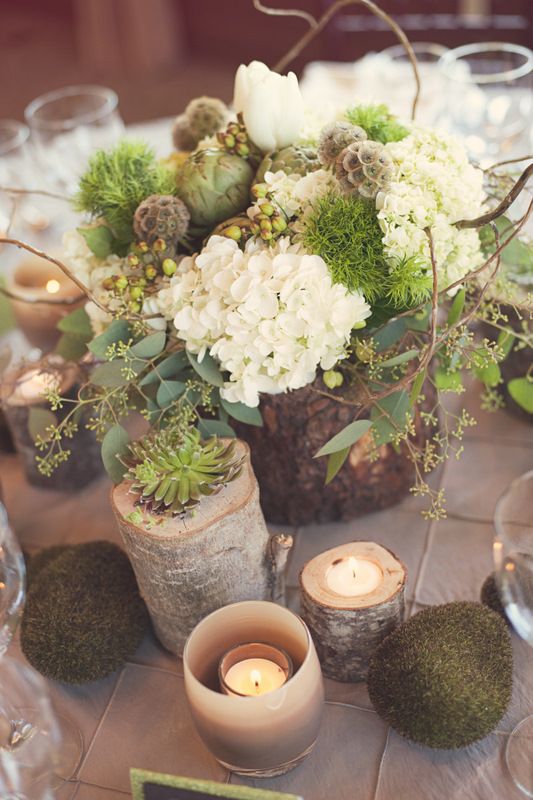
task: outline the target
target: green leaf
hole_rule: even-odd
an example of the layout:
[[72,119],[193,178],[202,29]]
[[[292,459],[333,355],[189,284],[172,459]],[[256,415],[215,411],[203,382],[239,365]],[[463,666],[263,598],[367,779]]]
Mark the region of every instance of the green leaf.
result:
[[30,407],[28,421],[28,430],[34,442],[39,436],[44,440],[48,440],[48,435],[45,429],[51,426],[57,426],[57,420],[54,414],[49,410],[37,407]]
[[197,356],[187,351],[187,356],[190,363],[193,368],[202,379],[213,386],[222,387],[224,382],[217,363],[209,353],[206,352],[201,362],[199,362]]
[[120,483],[127,469],[118,459],[118,456],[126,455],[130,439],[129,435],[121,425],[116,424],[107,431],[102,442],[101,451],[102,460],[105,468],[112,481],[116,484]]
[[473,371],[477,378],[481,381],[488,387],[496,387],[501,381],[501,371],[499,365],[495,363],[490,363],[485,366],[480,368],[475,368]]
[[214,435],[221,437],[237,438],[236,437],[235,431],[228,425],[219,420],[209,419],[199,419],[198,424],[198,428],[203,438],[207,438]]
[[380,362],[380,366],[389,368],[409,361],[415,358],[419,355],[419,349],[411,349],[390,358],[382,362]]
[[510,395],[517,404],[528,413],[533,414],[533,381],[527,377],[523,377],[510,380],[507,385]]
[[96,257],[103,260],[113,252],[114,238],[110,229],[104,225],[99,225],[90,227],[78,227],[77,230],[85,240],[89,248]]
[[166,408],[170,405],[185,392],[186,384],[178,381],[163,381],[160,385],[157,391],[157,402],[160,408]]
[[443,391],[460,392],[462,387],[462,377],[460,371],[453,371],[449,372],[441,366],[436,368],[434,376],[436,386],[438,390]]
[[126,369],[131,369],[135,372],[140,372],[144,366],[144,361],[127,361],[124,359],[115,359],[115,360],[98,365],[91,374],[90,379],[91,383],[97,386],[115,388],[125,386],[131,382],[132,378],[126,377],[125,372]]
[[406,328],[406,323],[404,318],[394,319],[389,322],[379,331],[373,336],[377,352],[381,352],[389,348],[398,341],[399,341],[405,332]]
[[67,315],[58,322],[57,327],[62,332],[75,334],[85,336],[92,339],[93,333],[90,319],[85,309],[83,308],[78,308]]
[[71,361],[75,362],[82,358],[87,352],[87,346],[88,340],[85,336],[68,333],[64,333],[60,338],[55,348],[55,352],[67,361]]
[[163,360],[140,381],[140,386],[148,385],[167,378],[175,378],[180,371],[186,366],[190,366],[185,351],[180,351],[169,356]]
[[220,397],[220,403],[223,409],[233,418],[243,423],[255,426],[261,427],[263,424],[261,413],[257,407],[250,407],[240,402],[230,402]]
[[345,462],[350,451],[350,447],[347,447],[342,450],[330,454],[328,458],[326,478],[325,482],[327,486],[338,473]]
[[407,416],[410,412],[410,401],[409,396],[405,390],[395,392],[379,401],[371,410],[371,418],[373,425],[372,431],[375,444],[378,446],[388,443],[398,432],[405,429]]
[[504,360],[510,353],[516,338],[514,334],[510,331],[506,330],[500,332],[498,337],[497,344],[499,348],[503,351],[503,358],[500,360]]
[[424,383],[426,376],[426,371],[424,370],[418,374],[413,382],[409,398],[410,405],[413,407],[418,399]]
[[371,422],[368,420],[356,420],[348,425],[324,444],[313,457],[315,458],[336,453],[350,447],[364,435],[371,428]]
[[162,352],[165,346],[166,340],[166,334],[164,331],[160,331],[147,336],[135,344],[131,348],[131,353],[138,358],[149,359],[154,358]]
[[88,346],[89,350],[100,359],[105,359],[107,350],[110,345],[120,342],[128,342],[131,337],[130,328],[129,324],[124,320],[113,320],[113,321],[105,331],[94,339]]
[[465,306],[466,292],[464,288],[456,293],[450,309],[447,320],[448,327],[451,327],[457,323],[460,318]]

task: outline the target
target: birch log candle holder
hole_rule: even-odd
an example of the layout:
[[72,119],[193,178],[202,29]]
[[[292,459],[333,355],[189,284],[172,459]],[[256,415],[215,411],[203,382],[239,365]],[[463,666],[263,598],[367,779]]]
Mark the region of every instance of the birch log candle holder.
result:
[[[67,441],[66,448],[72,452],[69,458],[55,469],[49,477],[39,472],[36,457],[44,455],[37,447],[30,429],[31,411],[36,408],[50,413],[50,405],[44,395],[50,389],[57,390],[62,398],[74,401],[83,380],[81,368],[77,364],[65,362],[60,356],[50,355],[37,362],[21,364],[3,374],[0,395],[1,405],[17,452],[21,458],[25,474],[29,483],[40,488],[64,491],[72,491],[80,489],[102,474],[103,468],[99,445],[93,432],[86,429],[83,416],[78,422],[78,429]],[[71,410],[72,405],[65,402],[62,407],[52,413],[57,425]]]
[[238,441],[235,454],[245,458],[241,474],[214,495],[203,497],[195,512],[179,516],[160,516],[155,525],[131,520],[137,506],[137,496],[130,491],[132,485],[125,480],[112,491],[112,503],[117,522],[157,635],[164,647],[177,654],[182,654],[186,639],[197,623],[214,610],[231,603],[244,600],[270,600],[284,602],[284,571],[293,538],[279,534],[269,535],[259,503],[259,488],[250,462],[249,449],[245,443]]
[[404,594],[406,578],[406,568],[391,551],[373,542],[355,541],[324,552],[305,565],[300,574],[301,613],[312,634],[323,671],[326,676],[342,682],[357,682],[366,680],[369,661],[375,649],[386,636],[402,622],[404,611]]

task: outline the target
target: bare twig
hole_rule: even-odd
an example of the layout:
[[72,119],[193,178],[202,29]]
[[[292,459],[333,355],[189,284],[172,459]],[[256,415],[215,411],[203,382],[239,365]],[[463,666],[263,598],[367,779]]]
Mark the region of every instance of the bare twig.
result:
[[478,228],[491,222],[504,214],[505,212],[517,198],[533,174],[533,162],[524,170],[504,199],[499,203],[497,207],[490,211],[474,219],[464,219],[455,223],[456,227],[463,229]]
[[27,189],[12,187],[0,186],[0,193],[3,193],[15,195],[38,195],[60,200],[67,202],[71,202],[71,198],[67,196],[58,194],[45,190],[31,189]]
[[504,160],[491,165],[483,170],[483,172],[489,172],[502,166],[510,164],[518,163],[524,161],[528,161],[533,159],[533,155],[527,155],[516,158]]
[[264,5],[258,0],[253,0],[253,4],[256,9],[261,12],[273,16],[292,16],[299,17],[307,21],[311,28],[317,27],[317,20],[309,13],[303,10],[295,9],[281,9],[268,7]]
[[[357,4],[362,5],[373,14],[383,20],[393,31],[405,49],[413,70],[416,88],[412,106],[411,118],[414,119],[420,92],[420,80],[415,53],[407,37],[404,32],[391,16],[381,9],[371,0],[336,0],[324,13],[317,23],[306,32],[277,63],[274,67],[275,71],[282,72],[316,36],[320,34],[335,14],[341,9],[347,6]],[[265,10],[257,5],[258,10]],[[294,12],[283,12],[287,15]]]

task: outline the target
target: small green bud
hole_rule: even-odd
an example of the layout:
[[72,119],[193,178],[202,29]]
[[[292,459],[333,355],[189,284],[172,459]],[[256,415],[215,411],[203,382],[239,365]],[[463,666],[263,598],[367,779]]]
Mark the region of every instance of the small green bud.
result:
[[236,241],[240,240],[242,236],[242,231],[240,227],[236,225],[233,225],[228,227],[228,228],[224,230],[224,235],[227,237],[232,239]]
[[227,149],[231,149],[235,147],[236,141],[234,136],[228,133],[224,135],[223,140],[224,145]]
[[272,240],[273,236],[273,235],[271,231],[262,229],[261,232],[261,238],[266,241]]
[[138,256],[132,253],[131,253],[127,256],[127,260],[130,267],[136,267],[140,264]]
[[129,310],[133,313],[139,313],[141,309],[141,305],[138,301],[133,301],[128,304]]
[[159,238],[154,241],[153,246],[153,251],[156,252],[162,252],[167,249],[166,248],[166,243],[164,239],[160,238]]
[[237,123],[233,122],[228,125],[227,129],[227,133],[236,137],[240,134],[240,127]]
[[128,280],[126,276],[119,276],[115,281],[115,288],[120,291],[124,291],[128,286]]
[[327,370],[323,375],[323,381],[326,386],[330,389],[334,389],[341,386],[344,380],[343,375],[339,372],[335,370]]
[[164,258],[162,265],[163,273],[169,277],[176,273],[177,267],[177,262],[170,258]]
[[373,354],[373,350],[371,346],[365,341],[362,340],[357,342],[355,349],[355,352],[358,359],[364,363],[369,362]]
[[357,330],[362,329],[366,327],[366,322],[365,320],[361,320],[361,321],[355,323],[352,327],[353,330]]
[[147,253],[149,250],[149,246],[146,241],[142,241],[137,243],[137,247],[140,252],[143,253]]
[[251,192],[252,196],[258,199],[262,197],[266,197],[268,190],[268,185],[265,183],[256,183],[251,188]]
[[143,294],[143,289],[139,286],[135,286],[130,289],[130,296],[132,300],[139,300],[142,298]]
[[238,143],[235,148],[235,153],[241,157],[244,158],[248,157],[249,153],[250,153],[249,148],[246,144],[240,143]]
[[279,215],[275,215],[272,219],[272,225],[273,229],[277,232],[283,232],[287,227],[287,223],[285,219]]
[[267,202],[266,203],[262,203],[260,207],[261,208],[261,212],[269,217],[273,216],[275,212],[275,208],[274,207],[271,203]]
[[112,277],[108,277],[103,280],[102,285],[104,289],[108,291],[112,291],[115,287],[115,281]]
[[151,281],[154,280],[157,275],[157,270],[153,264],[149,264],[145,269],[145,275],[147,279]]
[[237,142],[239,142],[245,144],[248,142],[248,137],[246,132],[244,131],[239,131],[241,132],[237,133],[235,137]]

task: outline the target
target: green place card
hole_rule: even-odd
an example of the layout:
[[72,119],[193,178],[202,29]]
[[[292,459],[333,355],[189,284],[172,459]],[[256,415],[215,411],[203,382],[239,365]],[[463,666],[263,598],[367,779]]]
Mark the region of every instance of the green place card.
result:
[[132,788],[133,800],[210,800],[210,798],[225,798],[229,800],[304,800],[294,795],[263,790],[244,786],[239,786],[163,774],[137,769],[130,769],[130,775]]

